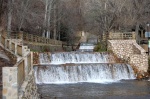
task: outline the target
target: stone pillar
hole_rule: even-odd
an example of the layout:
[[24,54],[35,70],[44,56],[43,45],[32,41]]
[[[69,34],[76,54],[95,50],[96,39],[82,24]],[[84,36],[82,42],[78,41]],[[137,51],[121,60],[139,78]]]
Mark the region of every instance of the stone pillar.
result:
[[2,92],[3,96],[3,99],[18,99],[18,85],[17,78],[18,70],[17,72],[18,68],[16,67],[3,67],[2,74],[3,78],[2,76],[3,80],[3,94]]
[[31,71],[33,71],[33,52],[31,52]]
[[28,59],[27,55],[25,58],[24,56],[24,66],[25,70],[24,68],[25,72],[25,80],[29,79],[28,78],[28,64],[27,57]]
[[142,40],[144,38],[144,34],[142,29],[141,31],[141,36]]
[[14,41],[15,47],[15,55],[17,55],[17,45]]
[[19,39],[23,39],[23,31],[20,31],[19,34]]
[[[34,60],[33,59],[29,57],[33,57],[32,56],[30,52],[28,55],[24,57],[24,61],[25,75],[25,80],[28,80],[28,75],[31,70],[33,67],[33,61],[32,63],[30,62]],[[29,69],[30,67],[31,69]],[[31,68],[31,66],[32,66],[32,67]]]
[[1,38],[2,40],[1,35],[1,30],[0,33],[0,44],[1,42]]
[[136,37],[135,32],[132,32],[132,38],[135,39],[136,39]]

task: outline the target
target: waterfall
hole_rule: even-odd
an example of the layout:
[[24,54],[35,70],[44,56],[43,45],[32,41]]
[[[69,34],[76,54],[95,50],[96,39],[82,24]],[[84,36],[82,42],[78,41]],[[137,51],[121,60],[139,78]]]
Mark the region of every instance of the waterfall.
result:
[[59,52],[57,53],[48,54],[46,53],[40,53],[39,56],[39,61],[41,65],[57,64],[75,63],[77,64],[86,63],[115,63],[115,59],[114,59],[113,55],[106,53],[90,52]]
[[126,64],[103,64],[99,63],[95,64],[92,63],[88,64],[72,64],[60,65],[42,66],[35,66],[34,68],[35,72],[36,82],[39,84],[43,84],[60,83],[69,83],[86,82],[99,82],[114,81],[124,79],[133,79],[135,78],[134,73],[130,65]]
[[131,66],[127,64],[116,63],[113,55],[108,53],[88,52],[56,52],[54,53],[40,53],[39,56],[39,66],[34,66],[36,81],[39,84],[43,84],[62,83],[69,83],[88,82],[104,82],[117,81],[123,79],[135,79],[135,76],[133,70]]

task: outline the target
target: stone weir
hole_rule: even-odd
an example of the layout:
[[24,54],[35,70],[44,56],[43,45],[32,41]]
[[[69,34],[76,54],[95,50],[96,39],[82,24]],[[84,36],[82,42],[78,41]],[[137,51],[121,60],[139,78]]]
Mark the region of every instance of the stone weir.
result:
[[76,64],[85,63],[85,64],[92,63],[116,63],[116,58],[112,55],[114,54],[109,53],[105,53],[93,52],[58,52],[56,53],[41,53],[37,56],[39,56],[39,64],[42,65],[58,64],[74,63]]
[[88,52],[59,52],[57,53],[41,53],[37,56],[39,56],[39,65],[35,66],[34,67],[35,75],[37,84],[41,84],[60,83],[69,83],[88,82],[107,82],[117,81],[123,79],[135,79],[134,73],[132,68],[130,65],[121,63],[116,63],[116,59],[113,55],[113,54],[108,53]]
[[106,64],[99,63],[95,64],[91,63],[93,64],[71,64],[59,65],[41,66],[35,66],[34,68],[36,80],[37,85],[38,84],[42,84],[65,83],[73,83],[84,82],[103,83],[108,82],[112,82],[124,79],[135,79],[135,77],[134,72],[131,66],[127,64],[110,64],[104,63]]

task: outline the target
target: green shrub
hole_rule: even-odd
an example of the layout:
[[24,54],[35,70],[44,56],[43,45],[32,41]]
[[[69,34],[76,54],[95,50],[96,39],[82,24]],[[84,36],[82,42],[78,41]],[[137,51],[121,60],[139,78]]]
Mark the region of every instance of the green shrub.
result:
[[97,52],[103,52],[107,51],[107,46],[105,42],[100,42],[95,46],[94,51]]

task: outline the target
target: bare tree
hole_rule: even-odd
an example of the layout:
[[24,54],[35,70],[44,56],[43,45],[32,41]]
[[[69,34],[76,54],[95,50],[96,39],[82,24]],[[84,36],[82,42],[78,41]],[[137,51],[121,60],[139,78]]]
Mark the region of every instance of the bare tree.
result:
[[44,30],[43,28],[44,32],[43,30],[43,36],[49,38],[50,38],[50,34],[51,36],[50,31],[50,25],[51,21],[50,23],[51,19],[51,15],[53,6],[54,6],[55,0],[45,0],[43,1],[45,5],[45,13],[44,17],[45,15],[44,20],[43,26]]
[[4,11],[3,6],[4,1],[2,0],[0,0],[0,24],[1,26],[2,19],[3,9]]
[[[77,32],[80,31],[85,31],[98,34],[106,33],[112,30],[131,30],[131,28],[136,27],[136,31],[138,32],[139,25],[143,25],[147,23],[149,21],[150,1],[148,0],[7,0],[7,15],[7,20],[8,20],[7,24],[5,23],[7,25],[7,29],[8,31],[15,30],[23,30],[31,33],[35,33],[43,36],[44,37],[57,39],[61,39],[62,35],[67,34],[69,39],[73,39]],[[6,17],[4,14],[3,18],[5,18]]]
[[8,5],[7,6],[8,10],[7,17],[8,18],[7,21],[7,28],[8,38],[9,38],[11,31],[12,17],[13,8],[14,0],[8,0]]

